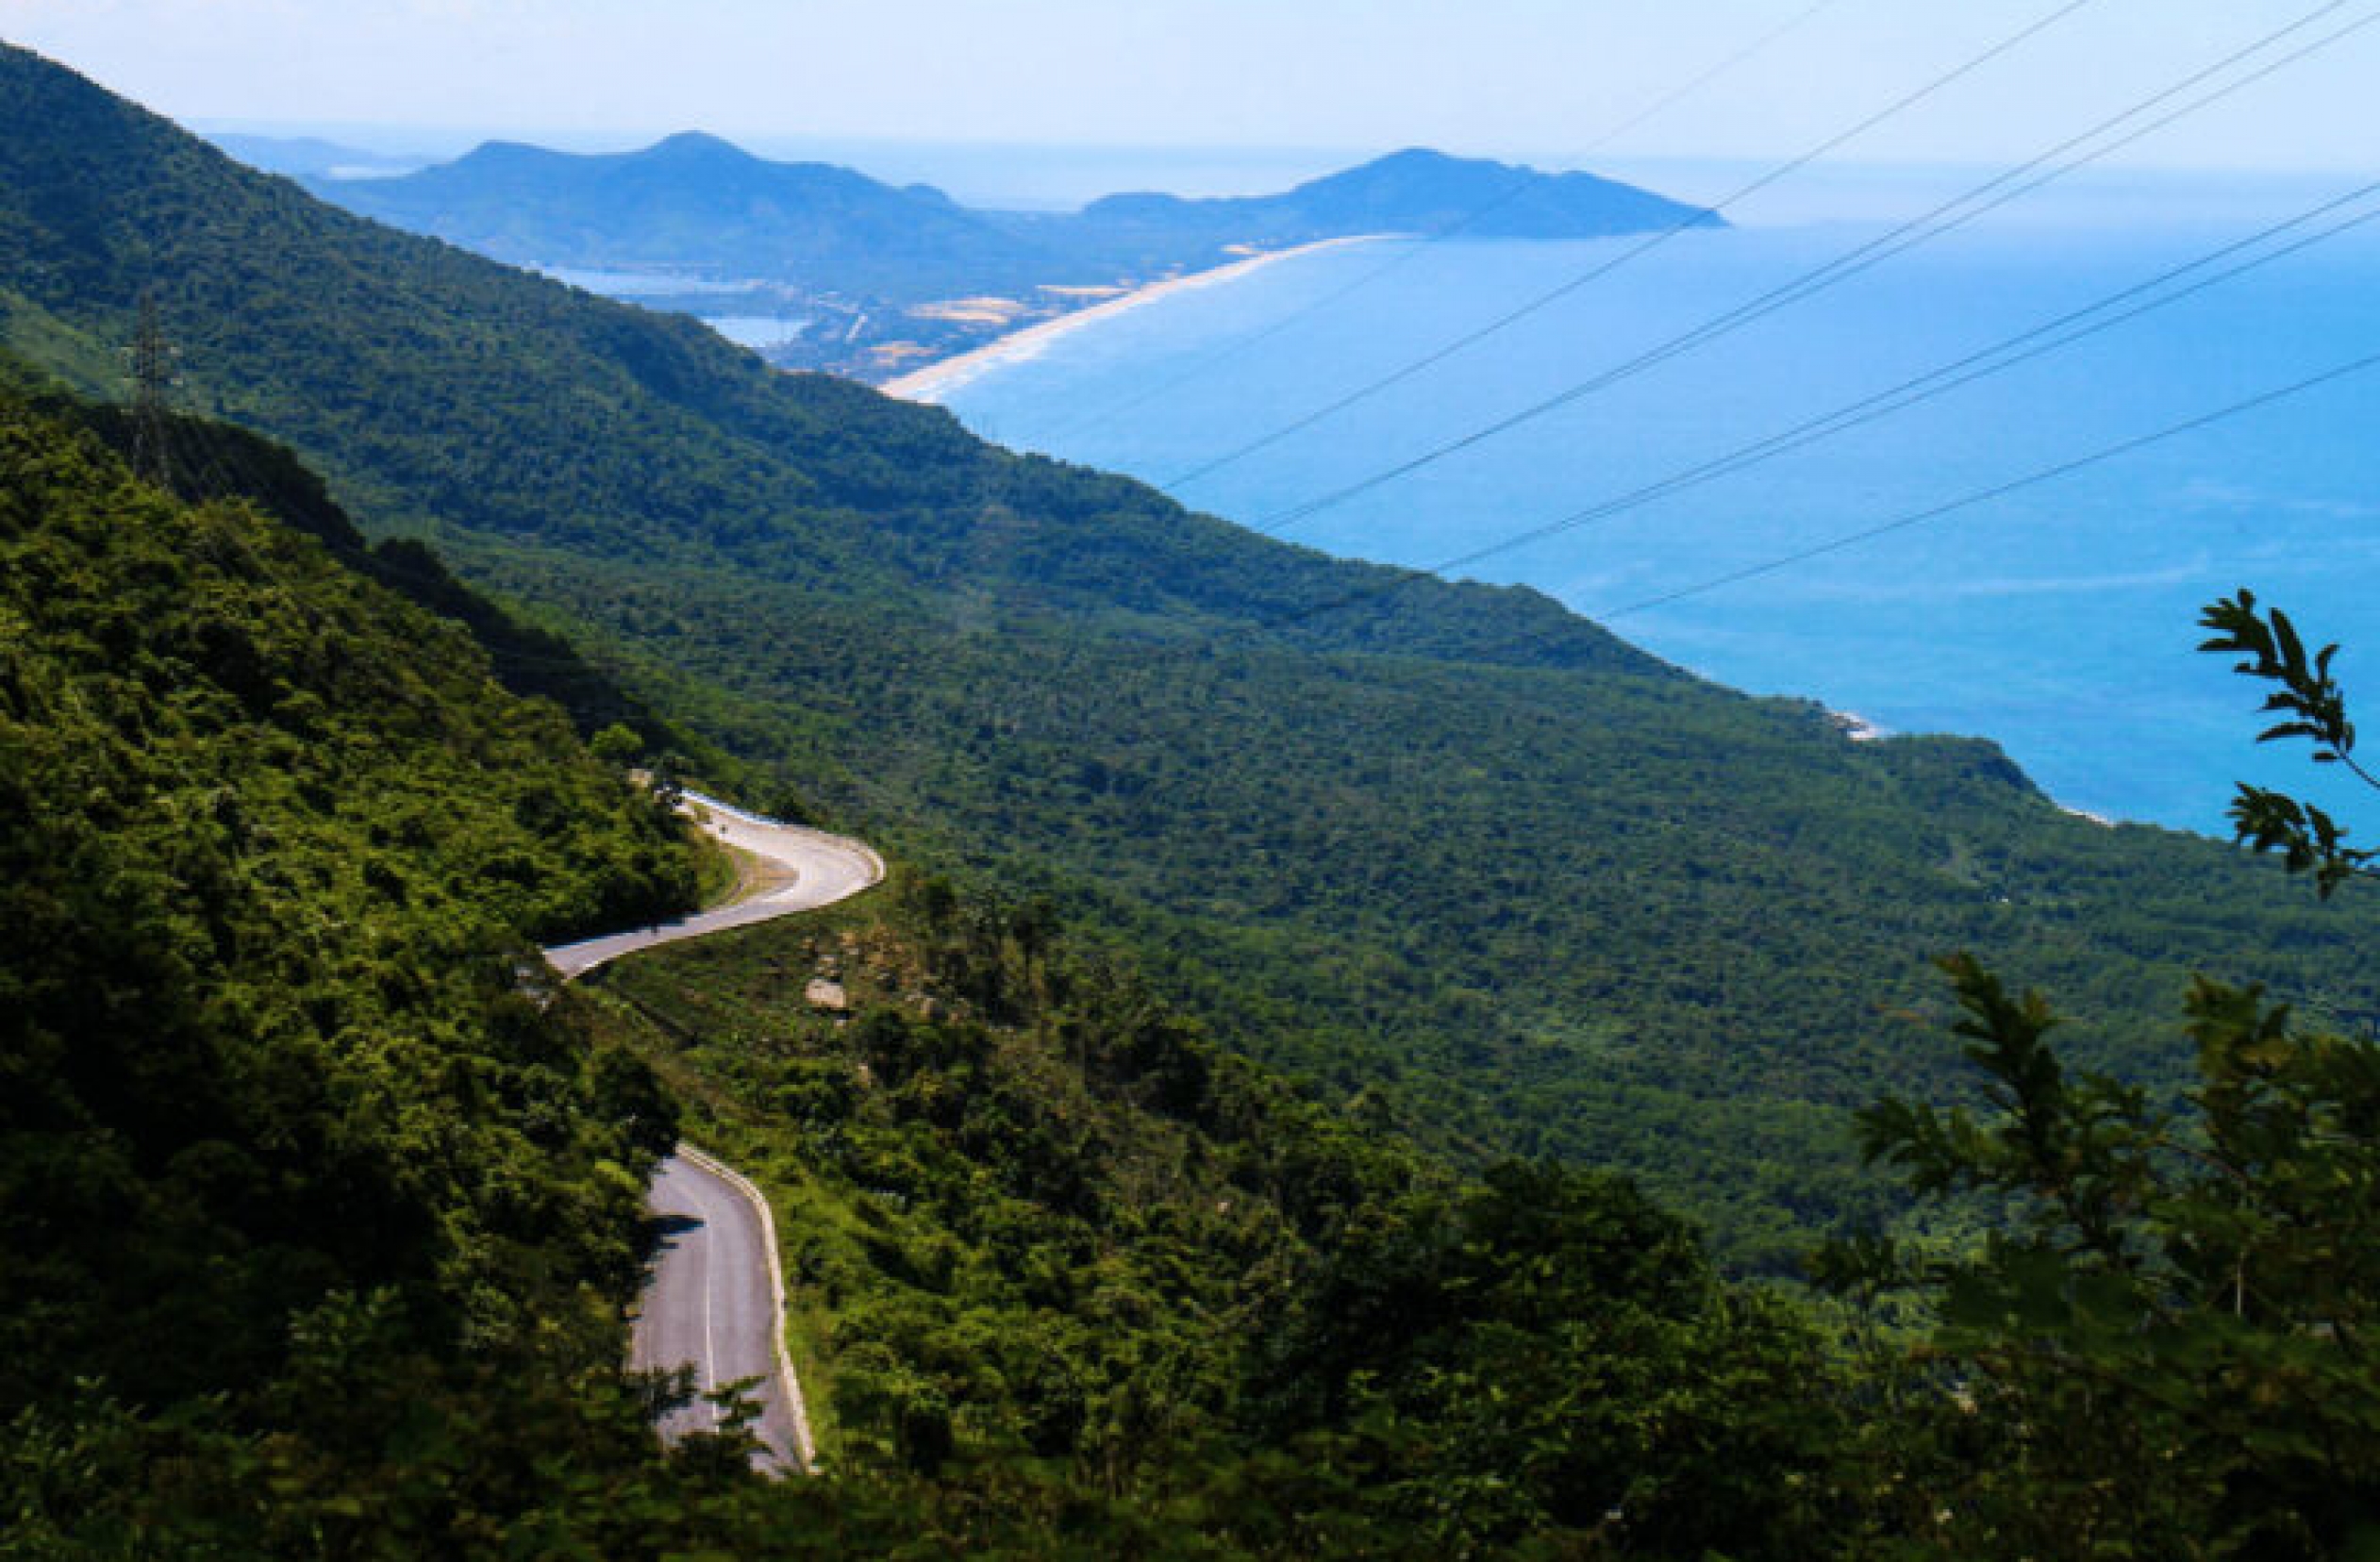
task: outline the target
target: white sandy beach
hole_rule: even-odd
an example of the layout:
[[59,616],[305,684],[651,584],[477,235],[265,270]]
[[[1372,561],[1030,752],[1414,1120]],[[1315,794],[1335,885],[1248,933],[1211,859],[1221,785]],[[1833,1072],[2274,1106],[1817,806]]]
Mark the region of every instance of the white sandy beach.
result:
[[1153,284],[999,338],[973,351],[928,365],[884,383],[878,388],[889,395],[926,404],[940,403],[950,392],[992,369],[1030,359],[1065,335],[1173,294],[1235,280],[1281,260],[1349,245],[1371,242],[1387,235],[1369,235],[1335,239],[1255,256],[1242,260]]

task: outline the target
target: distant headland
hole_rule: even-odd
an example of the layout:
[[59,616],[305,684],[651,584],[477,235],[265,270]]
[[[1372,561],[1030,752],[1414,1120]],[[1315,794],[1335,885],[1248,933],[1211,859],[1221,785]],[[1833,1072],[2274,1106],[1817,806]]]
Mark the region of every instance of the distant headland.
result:
[[1555,241],[1724,224],[1716,213],[1586,173],[1557,173],[1409,148],[1271,195],[1209,200],[1149,193],[1112,194],[1069,213],[967,208],[929,185],[891,186],[831,163],[767,161],[718,138],[688,132],[628,154],[586,156],[496,141],[456,160],[390,178],[299,173],[309,189],[360,214],[659,308],[695,314],[734,329],[780,367],[832,371],[920,395],[949,384],[951,361],[985,351],[1031,350],[1057,324],[1093,309],[1112,311],[1182,284],[1320,244],[1390,235]]

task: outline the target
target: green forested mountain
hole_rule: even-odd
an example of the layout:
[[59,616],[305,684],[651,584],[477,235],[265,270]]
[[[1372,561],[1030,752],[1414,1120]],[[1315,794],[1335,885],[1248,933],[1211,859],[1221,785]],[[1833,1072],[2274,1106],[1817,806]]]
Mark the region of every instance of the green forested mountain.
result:
[[[640,957],[560,993],[536,973],[523,930],[599,905],[623,917],[682,893],[685,863],[657,809],[576,747],[559,713],[502,694],[473,643],[247,503],[181,504],[130,477],[76,409],[0,394],[0,1550],[37,1558],[1265,1557],[2022,1558],[2088,1537],[2100,1554],[2299,1558],[2352,1554],[2380,1513],[2369,1376],[2353,1345],[2370,1318],[2371,1044],[2289,1035],[2246,993],[2195,993],[2205,1145],[2116,1083],[2063,1074],[2039,1040],[2048,1014],[1962,971],[1972,1052],[2021,1116],[1972,1122],[1894,1102],[1866,1115],[1867,1138],[1935,1189],[1976,1185],[2010,1201],[2008,1237],[1948,1270],[1939,1344],[1917,1356],[1774,1288],[1723,1281],[1686,1225],[1608,1173],[1506,1161],[1470,1179],[1217,1047],[1111,952],[1070,939],[1050,913],[910,872],[861,904]],[[621,1370],[643,1171],[683,1122],[761,1175],[783,1215],[797,1355],[822,1419],[823,1476],[764,1482],[732,1439],[696,1437],[665,1454],[648,1419],[672,1388]]]
[[78,419],[0,391],[0,1439],[10,1553],[43,1555],[47,1522],[112,1511],[72,1554],[202,1554],[203,1545],[141,1538],[145,1504],[225,1516],[224,1540],[264,1545],[252,1505],[281,1482],[288,1541],[369,1530],[355,1504],[391,1460],[449,1470],[448,1496],[465,1511],[512,1478],[494,1383],[529,1384],[517,1413],[557,1435],[639,1451],[633,1404],[606,1416],[569,1407],[570,1385],[614,1361],[616,1309],[636,1277],[635,1220],[643,1167],[673,1140],[672,1112],[641,1067],[540,1009],[524,975],[539,970],[530,939],[689,905],[695,863],[674,823],[579,747],[558,710],[505,694],[470,638],[341,566],[323,545],[237,502],[185,506],[138,484]]
[[[1049,915],[914,876],[864,905],[648,958],[557,992],[525,939],[657,915],[690,893],[687,849],[657,806],[578,747],[559,712],[503,693],[469,636],[386,590],[332,546],[241,500],[186,504],[137,481],[106,446],[107,416],[0,390],[0,1504],[8,1555],[86,1558],[996,1555],[1371,1556],[1577,1543],[1623,1502],[1640,1554],[1794,1556],[1835,1496],[1848,1435],[1819,1331],[1789,1309],[1718,1281],[1686,1228],[1612,1177],[1514,1166],[1477,1187],[1214,1047],[1122,965],[1064,939]],[[769,1178],[786,1213],[803,1365],[824,1418],[828,1477],[772,1487],[714,1438],[665,1454],[647,1421],[660,1386],[621,1371],[622,1311],[635,1284],[644,1173],[680,1129],[678,1099],[700,1133]],[[1563,1365],[1491,1429],[1472,1414],[1515,1348]],[[1659,1393],[1573,1419],[1582,1383],[1658,1377]],[[798,978],[816,972],[847,986],[854,1015],[813,1009]],[[244,448],[239,436],[190,425],[180,448]]]
[[[1004,906],[946,881],[903,874],[889,890],[824,915],[671,949],[609,969],[581,992],[598,1036],[644,1056],[687,1102],[691,1129],[763,1178],[778,1207],[792,1288],[793,1348],[833,1480],[847,1497],[909,1491],[918,1506],[893,1533],[915,1546],[1044,1555],[1353,1556],[1563,1554],[1810,1556],[1868,1508],[1848,1408],[1851,1375],[1825,1331],[1782,1295],[1719,1281],[1689,1229],[1610,1175],[1509,1162],[1468,1182],[1376,1127],[1317,1105],[1219,1049],[1118,962],[1074,944],[1040,907]],[[845,989],[849,1012],[820,1009],[804,996],[812,976]]]
[[398,177],[310,181],[317,192],[356,212],[519,265],[664,270],[725,280],[765,278],[857,297],[910,302],[1084,279],[1065,258],[970,212],[925,186],[899,190],[833,164],[768,162],[714,137],[688,132],[624,155],[577,155],[511,142],[488,142],[461,158]]
[[1842,1115],[1889,1084],[1931,1094],[1957,1076],[1925,961],[1964,946],[2065,996],[2087,1052],[2155,1085],[2175,1080],[2187,1059],[2154,1026],[2192,968],[2266,978],[2321,1011],[2375,1011],[2369,906],[2324,912],[2215,843],[2063,817],[1987,744],[1936,739],[1852,745],[1814,708],[1743,698],[1684,677],[1535,594],[1408,579],[1252,537],[1125,481],[990,448],[947,417],[820,376],[780,376],[692,325],[605,303],[329,209],[28,54],[0,59],[0,332],[22,352],[95,390],[108,384],[144,290],[181,345],[189,400],[295,444],[373,533],[432,535],[473,580],[571,625],[633,686],[723,749],[722,774],[761,803],[830,813],[923,861],[957,864],[1098,924],[1233,1049],[1276,1062],[1468,1157],[1518,1149],[1629,1169],[1716,1225],[1731,1258],[1783,1265],[1814,1227],[1873,1207],[1873,1185],[1851,1170]]
[[[1774,1482],[1705,1490],[1715,1456],[1827,1490],[1846,1424],[1837,1408],[1773,1391],[1826,1375],[1815,1328],[1717,1280],[1683,1227],[1615,1180],[1544,1168],[1474,1188],[1227,1055],[1114,963],[1066,944],[1043,909],[1007,910],[942,883],[605,974],[592,991],[555,991],[526,936],[655,915],[689,892],[686,849],[657,806],[577,746],[558,711],[505,695],[471,640],[243,502],[184,505],[134,480],[75,408],[0,392],[0,1545],[10,1556],[95,1558],[990,1555],[1373,1556],[1573,1537],[1623,1499],[1648,1554],[1789,1555],[1818,1509]],[[673,1096],[781,1191],[809,1381],[827,1418],[828,1478],[773,1487],[713,1438],[665,1455],[647,1421],[661,1387],[621,1370],[645,1172],[680,1125]],[[1565,1460],[1517,1480],[1522,1437],[1442,1438],[1516,1338],[1582,1373],[1658,1371],[1670,1390],[1562,1432]],[[858,1007],[851,1022],[810,1009],[784,972],[832,972]],[[1349,1289],[1388,1285],[1398,1304],[1347,1310]],[[1575,1336],[1564,1321],[1588,1301],[1599,1326]]]
[[[2363,1012],[2368,908],[2318,910],[2211,844],[2064,820],[1982,743],[1847,744],[1817,712],[1697,685],[1529,595],[1385,581],[1179,513],[1130,484],[990,452],[947,423],[838,385],[772,379],[702,340],[322,213],[25,56],[0,56],[0,224],[11,343],[96,384],[146,277],[193,352],[191,388],[338,457],[332,487],[258,436],[176,420],[162,490],[125,470],[124,416],[66,402],[0,355],[0,1554],[79,1558],[1016,1557],[2338,1558],[2380,1545],[2380,1400],[2363,1349],[2380,1304],[2380,1044],[2296,1023],[2256,993],[2202,982],[2164,1030],[2180,961],[2268,977],[2318,1010]],[[757,1480],[731,1436],[660,1449],[649,1417],[677,1388],[621,1370],[643,1172],[684,1122],[757,1172],[784,1213],[798,1357],[825,1417],[823,1479]],[[563,712],[505,690],[542,675],[591,722],[645,694],[724,747],[699,758],[756,796],[855,817],[914,854],[885,890],[825,915],[660,952],[557,992],[527,941],[682,903],[693,868],[666,816],[578,746]],[[1839,1173],[1838,1106],[1892,1084],[1857,1142],[1976,1239],[1836,1245],[1815,1268],[1837,1297],[1723,1275],[1689,1225],[1589,1159],[1647,1168],[1718,1219],[1739,1261],[1875,1198]],[[2079,1034],[1972,962],[1950,962],[1960,1028],[1939,1036],[1915,951],[1972,941],[2081,1001]],[[375,530],[439,533],[516,607],[462,589],[418,542],[364,547],[332,493],[371,504]],[[603,636],[602,668],[512,616],[523,600]],[[110,151],[147,181],[51,175],[67,145]],[[427,491],[438,447],[468,454],[474,481]],[[602,448],[540,442],[574,407]],[[697,495],[640,488],[636,474],[704,476]],[[2129,1078],[2074,1068],[2070,1038]]]
[[[338,562],[434,613],[461,623],[488,656],[498,680],[516,693],[562,705],[584,736],[615,723],[627,725],[654,754],[706,753],[699,739],[685,734],[556,632],[504,607],[458,579],[437,554],[413,538],[392,538],[370,544],[330,495],[322,478],[284,446],[231,424],[169,413],[158,419],[157,436],[165,480],[175,497],[191,501],[239,499],[322,544]],[[79,425],[127,460],[137,454],[141,435],[127,407],[59,396],[46,375],[0,350],[0,386],[50,416]]]
[[1223,263],[1236,244],[1273,248],[1340,237],[1432,234],[1459,225],[1477,238],[1583,239],[1721,220],[1644,191],[1585,174],[1558,174],[1410,148],[1273,195],[1205,201],[1151,193],[1110,195],[1073,213],[969,211],[930,187],[893,188],[831,164],[768,162],[713,137],[689,132],[629,154],[580,155],[493,141],[457,160],[395,178],[313,179],[314,191],[349,210],[515,264],[671,271],[716,280],[762,278],[896,306],[990,292],[1032,292],[1040,284],[1107,284]]

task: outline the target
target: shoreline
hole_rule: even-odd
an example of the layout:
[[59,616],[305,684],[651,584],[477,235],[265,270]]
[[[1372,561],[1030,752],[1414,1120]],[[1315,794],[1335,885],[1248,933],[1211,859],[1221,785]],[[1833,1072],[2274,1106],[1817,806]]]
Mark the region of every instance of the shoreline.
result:
[[1351,245],[1373,242],[1391,235],[1360,235],[1331,239],[1254,256],[1206,270],[1152,283],[1107,300],[1043,321],[1002,336],[967,352],[904,374],[876,387],[881,392],[901,399],[929,405],[993,369],[1033,358],[1063,336],[1171,295],[1238,279],[1282,260]]
[[1872,743],[1885,740],[1896,735],[1892,731],[1855,712],[1822,706],[1830,724],[1852,743]]
[[[1870,744],[1887,740],[1901,735],[1855,712],[1822,706],[1829,723],[1853,744]],[[2053,797],[2049,799],[2061,813],[2107,830],[2119,830],[2126,822],[2108,815],[2067,804]]]

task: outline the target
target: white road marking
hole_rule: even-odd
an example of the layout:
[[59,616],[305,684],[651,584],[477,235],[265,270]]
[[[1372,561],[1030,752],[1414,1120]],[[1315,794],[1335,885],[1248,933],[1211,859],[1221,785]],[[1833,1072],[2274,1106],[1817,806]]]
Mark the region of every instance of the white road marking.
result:
[[[704,1385],[706,1393],[715,1392],[718,1385],[713,1321],[713,1296],[711,1255],[711,1224],[707,1218],[704,1221],[703,1256]],[[714,1401],[709,1403],[709,1413],[715,1429],[722,1424],[720,1405]]]

